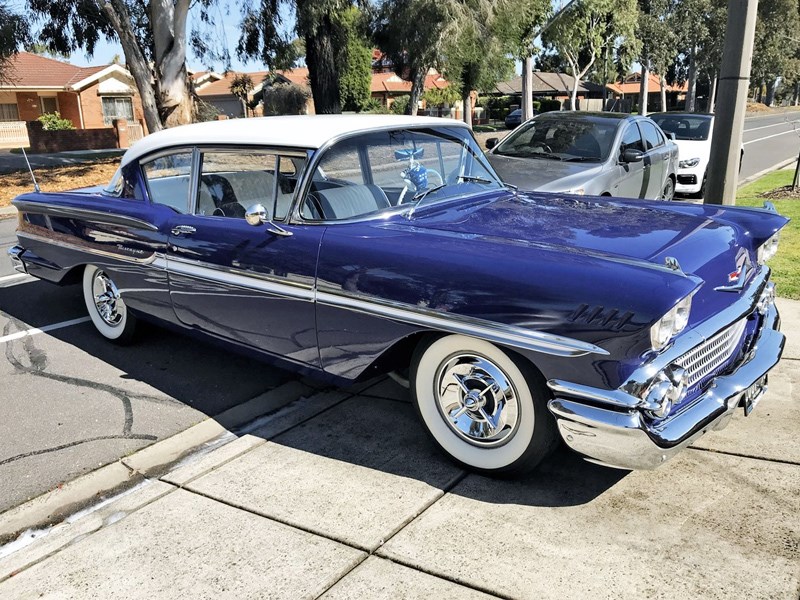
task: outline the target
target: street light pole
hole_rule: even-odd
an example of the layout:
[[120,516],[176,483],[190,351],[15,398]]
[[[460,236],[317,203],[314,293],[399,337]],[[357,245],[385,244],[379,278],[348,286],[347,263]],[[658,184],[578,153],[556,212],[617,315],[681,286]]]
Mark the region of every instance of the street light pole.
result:
[[711,204],[735,204],[741,148],[757,14],[758,0],[728,0],[728,11],[726,33],[718,87],[718,95],[713,133],[713,140],[707,172],[707,181],[704,202]]

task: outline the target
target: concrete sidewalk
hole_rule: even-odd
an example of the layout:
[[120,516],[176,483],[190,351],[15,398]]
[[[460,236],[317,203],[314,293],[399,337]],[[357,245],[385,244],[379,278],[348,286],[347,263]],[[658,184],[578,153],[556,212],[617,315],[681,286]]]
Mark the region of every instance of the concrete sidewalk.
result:
[[800,591],[800,388],[800,302],[780,300],[784,330],[789,336],[783,360],[770,379],[770,392],[749,418],[738,414],[726,430],[709,434],[696,445],[656,471],[627,473],[588,464],[563,449],[527,480],[499,481],[465,473],[439,456],[417,422],[406,391],[387,378],[345,390],[316,392],[299,412],[291,404],[237,432],[230,443],[181,463],[167,473],[149,476],[135,488],[43,533],[0,549],[0,598],[455,598],[797,598]]

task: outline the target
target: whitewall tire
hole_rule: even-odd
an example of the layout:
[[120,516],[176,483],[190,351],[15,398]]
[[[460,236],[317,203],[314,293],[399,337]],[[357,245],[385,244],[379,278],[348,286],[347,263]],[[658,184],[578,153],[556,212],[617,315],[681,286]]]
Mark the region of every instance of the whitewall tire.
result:
[[86,306],[90,317],[95,327],[102,336],[111,341],[120,344],[126,344],[132,341],[136,324],[136,318],[130,312],[121,297],[115,283],[105,271],[93,265],[87,265],[84,270],[83,281],[83,293]]
[[533,469],[555,446],[558,438],[554,420],[545,406],[549,397],[544,379],[533,366],[520,357],[511,355],[489,342],[461,335],[448,335],[423,341],[415,352],[412,361],[410,379],[415,406],[425,427],[437,445],[457,463],[472,470],[491,475],[517,474]]

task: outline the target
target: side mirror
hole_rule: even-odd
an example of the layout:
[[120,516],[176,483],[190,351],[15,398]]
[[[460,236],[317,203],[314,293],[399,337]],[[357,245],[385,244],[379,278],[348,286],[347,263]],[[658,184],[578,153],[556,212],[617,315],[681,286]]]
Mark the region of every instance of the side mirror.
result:
[[498,143],[499,142],[499,138],[495,137],[493,138],[486,139],[485,146],[487,149],[491,149],[495,147]]
[[284,229],[271,221],[268,211],[262,204],[258,203],[250,206],[245,213],[245,218],[248,224],[254,226],[258,226],[264,224],[268,224],[269,226],[266,231],[275,235],[286,237],[293,235],[291,231]]
[[666,134],[669,139],[673,141],[676,141],[676,134],[673,132],[667,132]]
[[245,214],[245,219],[249,225],[256,226],[266,223],[270,221],[268,213],[264,206],[258,202],[257,204],[251,205],[247,210]]
[[644,156],[644,153],[638,150],[628,148],[624,152],[622,158],[623,162],[628,163],[632,163],[642,161]]

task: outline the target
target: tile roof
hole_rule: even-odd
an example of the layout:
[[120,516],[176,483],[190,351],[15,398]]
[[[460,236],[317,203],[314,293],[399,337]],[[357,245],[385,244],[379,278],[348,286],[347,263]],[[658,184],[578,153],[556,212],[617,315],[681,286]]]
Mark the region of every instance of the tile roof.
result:
[[[571,92],[574,82],[574,77],[564,73],[532,72],[532,90],[533,94],[565,94]],[[522,94],[522,77],[518,76],[510,80],[504,82],[500,82],[496,85],[496,89],[499,93],[509,95],[518,94]],[[602,86],[586,81],[580,81],[578,85],[578,93],[602,91]]]
[[110,65],[104,65],[88,67],[79,67],[63,61],[25,52],[20,52],[10,58],[2,87],[51,88],[66,88],[94,74],[106,69]]
[[261,71],[244,73],[231,71],[223,74],[221,79],[217,80],[215,79],[200,84],[196,89],[197,95],[202,97],[209,96],[220,96],[231,95],[230,87],[236,77],[244,74],[249,76],[253,83],[254,87],[260,85],[268,73],[267,71]]
[[[641,72],[637,73],[632,73],[626,76],[622,82],[615,82],[613,89],[609,83],[609,88],[618,93],[625,94],[639,94],[640,90],[641,76]],[[660,77],[649,71],[648,84],[648,93],[656,93],[661,91]],[[679,85],[666,85],[666,91],[675,92],[684,92],[688,89],[686,83]]]
[[[411,93],[411,82],[403,80],[395,72],[387,71],[389,72],[373,73],[370,89],[371,93]],[[448,87],[449,83],[438,73],[427,74],[424,85],[424,89],[427,90],[434,88],[441,89]]]

